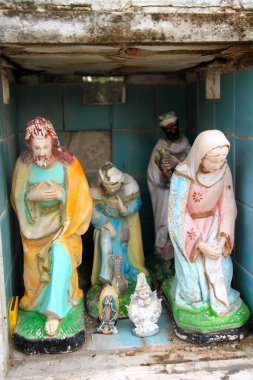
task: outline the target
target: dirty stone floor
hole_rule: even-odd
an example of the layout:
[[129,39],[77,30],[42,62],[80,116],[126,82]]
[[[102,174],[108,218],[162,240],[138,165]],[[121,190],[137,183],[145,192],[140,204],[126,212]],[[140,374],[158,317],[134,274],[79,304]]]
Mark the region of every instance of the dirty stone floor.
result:
[[67,379],[76,380],[103,380],[107,379],[114,380],[140,379],[151,380],[175,379],[190,380],[214,379],[227,380],[253,380],[253,338],[252,334],[241,342],[232,342],[227,344],[197,345],[179,340],[174,333],[169,311],[163,304],[163,312],[159,320],[160,332],[152,337],[144,338],[135,337],[130,333],[134,325],[127,319],[118,320],[118,334],[107,336],[96,333],[97,321],[86,315],[86,343],[75,352],[63,354],[49,354],[28,356],[18,351],[12,346],[7,380],[63,380]]

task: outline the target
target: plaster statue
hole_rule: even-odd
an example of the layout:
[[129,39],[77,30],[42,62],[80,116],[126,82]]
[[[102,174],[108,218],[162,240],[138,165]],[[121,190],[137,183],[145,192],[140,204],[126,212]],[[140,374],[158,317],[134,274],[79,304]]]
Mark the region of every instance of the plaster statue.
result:
[[185,159],[190,150],[190,145],[187,138],[179,132],[178,121],[173,111],[159,116],[160,126],[166,136],[159,139],[153,150],[148,166],[147,177],[152,204],[155,228],[155,253],[160,255],[167,261],[173,257],[173,250],[168,234],[168,219],[167,214],[171,177],[176,166],[178,164]]
[[161,314],[162,309],[161,304],[162,299],[158,299],[156,291],[152,291],[146,280],[145,273],[140,273],[137,278],[137,282],[134,294],[131,295],[131,300],[129,306],[127,306],[128,313],[129,319],[137,326],[132,330],[133,334],[139,337],[144,337],[153,335],[159,332],[159,328],[157,322]]
[[[226,158],[229,152],[230,144],[223,133],[217,130],[209,130],[199,134],[196,139],[187,158],[177,166],[171,181],[169,204],[169,229],[170,237],[174,247],[175,263],[175,276],[172,293],[176,307],[182,311],[188,311],[196,319],[197,313],[206,310],[210,310],[210,328],[220,316],[221,320],[214,329],[222,329],[226,323],[225,317],[229,316],[241,308],[242,302],[239,292],[231,288],[233,269],[230,255],[234,244],[234,229],[237,212],[231,173]],[[207,323],[204,328],[207,329]]]
[[[135,180],[129,175],[120,171],[112,163],[108,162],[99,169],[98,176],[91,186],[91,191],[94,204],[92,219],[92,223],[95,229],[94,240],[94,258],[92,274],[92,285],[99,283],[107,283],[111,284],[113,280],[113,272],[115,275],[115,267],[120,261],[121,269],[121,285],[124,281],[135,281],[137,274],[141,271],[148,273],[144,266],[144,260],[139,213],[141,202],[139,187]],[[120,260],[116,259],[120,255]]]
[[103,289],[100,295],[98,305],[99,318],[100,322],[97,331],[100,333],[107,335],[116,334],[118,331],[115,325],[117,321],[119,311],[119,307],[118,294],[114,287],[107,284]]
[[73,308],[82,301],[82,292],[78,285],[77,268],[80,264],[82,259],[82,244],[81,235],[85,233],[90,223],[92,211],[92,200],[87,181],[82,168],[77,158],[64,148],[60,146],[57,135],[50,121],[42,117],[37,117],[27,123],[25,134],[25,141],[27,148],[17,160],[13,176],[11,197],[13,206],[19,221],[24,253],[24,277],[25,293],[20,303],[20,308],[29,311],[34,311],[46,317],[44,329],[47,337],[54,337],[57,333],[60,323]]

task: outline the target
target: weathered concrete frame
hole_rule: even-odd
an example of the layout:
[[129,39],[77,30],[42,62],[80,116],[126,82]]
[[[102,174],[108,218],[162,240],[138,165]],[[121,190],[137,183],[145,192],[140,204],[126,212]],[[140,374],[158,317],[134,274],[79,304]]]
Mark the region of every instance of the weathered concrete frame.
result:
[[[75,45],[76,49],[80,46],[113,46],[123,50],[126,57],[134,52],[127,49],[135,45],[148,46],[179,46],[196,46],[200,44],[225,45],[238,48],[236,59],[240,59],[252,52],[253,30],[253,0],[211,0],[207,1],[201,0],[113,0],[109,1],[101,0],[89,0],[85,2],[80,0],[54,0],[50,1],[34,0],[16,0],[12,1],[0,0],[0,43],[1,55],[7,57],[22,51],[26,46],[45,47],[49,48],[56,46],[62,47],[71,45]],[[9,349],[8,338],[6,303],[4,288],[4,278],[2,244],[0,234],[0,377],[4,379],[4,374],[7,368],[7,362]],[[234,54],[234,50],[227,50],[228,57]],[[252,59],[245,62],[244,66],[253,64]]]

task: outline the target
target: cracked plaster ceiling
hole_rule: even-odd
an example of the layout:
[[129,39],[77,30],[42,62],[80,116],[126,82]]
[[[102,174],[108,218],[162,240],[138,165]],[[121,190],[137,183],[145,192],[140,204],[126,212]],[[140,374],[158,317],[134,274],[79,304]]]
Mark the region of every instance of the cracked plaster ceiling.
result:
[[236,45],[226,44],[204,44],[192,45],[188,44],[186,45],[132,46],[128,48],[124,47],[110,46],[55,45],[51,46],[42,46],[32,45],[24,46],[18,45],[6,46],[2,48],[2,55],[6,58],[8,63],[12,65],[21,73],[26,74],[38,73],[42,74],[65,75],[123,75],[146,74],[164,74],[169,75],[181,73],[187,70],[191,70],[204,68],[214,61],[223,67],[228,66],[231,64],[237,68],[246,67],[253,65],[253,48],[251,44]]

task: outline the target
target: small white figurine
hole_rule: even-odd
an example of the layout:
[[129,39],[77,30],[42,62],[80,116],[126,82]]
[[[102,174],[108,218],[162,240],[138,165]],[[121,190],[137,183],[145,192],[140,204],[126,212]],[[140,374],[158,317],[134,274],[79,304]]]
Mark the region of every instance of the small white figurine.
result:
[[131,295],[130,305],[126,306],[128,313],[129,319],[134,323],[136,327],[132,331],[133,335],[140,337],[144,337],[151,336],[159,332],[159,328],[156,323],[161,314],[162,309],[161,304],[162,299],[158,299],[156,291],[152,291],[146,280],[145,273],[140,273],[137,277],[137,282],[134,294]]

